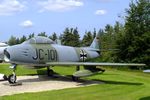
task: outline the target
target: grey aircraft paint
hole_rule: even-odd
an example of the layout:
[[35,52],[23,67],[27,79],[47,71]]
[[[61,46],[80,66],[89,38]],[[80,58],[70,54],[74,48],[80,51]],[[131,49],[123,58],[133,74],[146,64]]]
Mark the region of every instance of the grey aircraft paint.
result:
[[[53,72],[53,71],[49,69],[49,66],[58,66],[56,65],[63,66],[71,66],[69,65],[77,66],[77,70],[73,75],[72,77],[74,81],[76,78],[77,77],[81,77],[88,76],[90,75],[99,73],[100,71],[104,72],[105,71],[99,68],[96,68],[96,66],[145,66],[145,64],[124,63],[102,63],[84,62],[88,59],[93,58],[100,56],[100,52],[98,44],[98,38],[96,37],[90,47],[83,47],[79,48],[67,46],[59,45],[54,42],[51,40],[45,37],[39,37],[41,36],[33,38],[32,38],[28,40],[21,44],[13,46],[7,47],[4,51],[4,58],[5,62],[12,63],[11,69],[12,67],[13,69],[13,74],[9,75],[8,79],[9,83],[10,83],[14,84],[16,81],[16,73],[15,75],[16,66],[19,64],[27,65],[31,67],[33,66],[36,68],[47,67],[48,73],[49,74]],[[80,72],[78,66],[84,66],[85,70],[80,70]]]
[[[28,40],[21,44],[13,46],[8,47],[4,52],[5,61],[10,63],[21,64],[32,64],[36,66],[40,66],[39,64],[43,65],[48,63],[49,66],[51,62],[58,64],[58,62],[64,64],[64,62],[75,62],[73,63],[83,62],[90,58],[94,58],[100,56],[99,53],[100,52],[98,46],[98,40],[96,37],[90,47],[83,47],[79,48],[67,46],[59,45],[54,42],[51,40],[45,37],[43,37],[37,36],[39,37],[32,38],[29,40]],[[139,66],[144,64],[133,64]],[[125,65],[129,65],[131,64],[127,64]],[[100,65],[100,62],[99,64],[96,65]],[[109,62],[108,65],[110,65]],[[112,62],[111,64],[113,65]],[[46,64],[45,66],[47,66]]]

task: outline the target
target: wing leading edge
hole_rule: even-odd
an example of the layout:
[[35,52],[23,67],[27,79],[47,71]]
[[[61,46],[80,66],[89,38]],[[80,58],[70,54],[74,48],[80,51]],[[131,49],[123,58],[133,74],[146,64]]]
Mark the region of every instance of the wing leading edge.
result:
[[88,65],[89,66],[146,66],[146,64],[132,63],[100,63],[86,62],[49,62],[51,63],[47,63],[47,65],[53,66],[57,66],[55,65],[60,66],[84,66]]
[[30,63],[16,62],[10,62],[13,63],[24,65],[37,66],[146,66],[146,64],[140,63],[106,63],[100,62],[101,63],[94,62],[96,63],[92,62],[51,62],[40,64]]

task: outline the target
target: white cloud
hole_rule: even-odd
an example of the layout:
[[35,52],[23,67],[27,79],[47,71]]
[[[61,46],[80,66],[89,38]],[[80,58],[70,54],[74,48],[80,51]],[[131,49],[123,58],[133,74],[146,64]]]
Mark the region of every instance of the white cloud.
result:
[[0,2],[0,15],[11,15],[15,13],[23,11],[25,7],[25,5],[24,5],[18,1],[16,0],[3,0],[1,1]]
[[104,15],[108,12],[106,10],[98,9],[100,10],[96,10],[95,14],[98,15]]
[[43,8],[39,11],[41,12],[48,11],[59,11],[57,12],[65,11],[69,10],[73,8],[83,6],[83,2],[80,1],[82,0],[49,0],[45,1],[41,1],[37,3]]
[[32,21],[28,20],[27,20],[25,21],[24,21],[20,24],[22,27],[29,28],[33,26],[33,25]]

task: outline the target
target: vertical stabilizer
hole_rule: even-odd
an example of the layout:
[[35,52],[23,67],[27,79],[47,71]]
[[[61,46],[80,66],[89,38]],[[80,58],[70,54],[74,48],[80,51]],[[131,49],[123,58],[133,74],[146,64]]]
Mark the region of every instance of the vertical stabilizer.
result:
[[99,50],[100,49],[99,46],[99,38],[100,37],[96,36],[93,41],[91,45],[90,44],[90,48],[93,48]]

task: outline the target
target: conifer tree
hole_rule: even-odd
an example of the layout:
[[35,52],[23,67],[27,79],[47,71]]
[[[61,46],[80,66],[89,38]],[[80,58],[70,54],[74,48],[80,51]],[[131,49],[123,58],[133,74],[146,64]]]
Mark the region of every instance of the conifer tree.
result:
[[82,45],[85,46],[90,46],[90,44],[91,44],[93,40],[93,36],[91,32],[92,31],[87,31],[89,32],[85,32],[85,34],[82,40]]
[[17,44],[16,41],[16,37],[12,36],[11,36],[8,42],[8,45],[11,45],[9,46]]
[[148,0],[138,0],[135,2],[132,1],[130,4],[130,8],[126,10],[127,14],[125,24],[125,34],[121,37],[120,38],[117,42],[117,48],[120,49],[117,53],[116,51],[117,59],[115,60],[119,61],[132,62],[136,62],[150,64],[150,1]]

